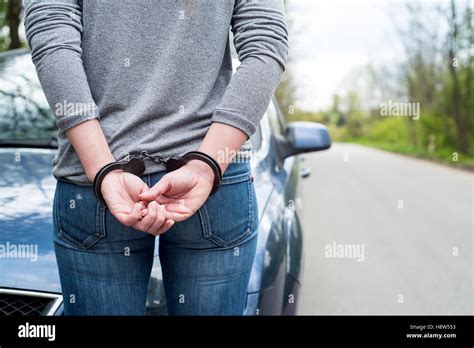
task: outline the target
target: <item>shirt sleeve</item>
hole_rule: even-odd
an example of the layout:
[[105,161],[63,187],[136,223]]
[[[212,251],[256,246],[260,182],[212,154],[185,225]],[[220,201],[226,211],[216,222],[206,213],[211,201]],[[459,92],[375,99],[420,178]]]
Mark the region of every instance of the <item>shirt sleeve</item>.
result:
[[240,63],[228,86],[221,102],[215,110],[212,121],[224,123],[240,129],[250,137],[255,131],[268,106],[273,94],[279,83],[286,64],[288,53],[288,33],[286,25],[283,0],[235,0],[234,8],[231,23],[232,31],[234,35],[234,43]]
[[64,131],[87,120],[99,117],[97,107],[93,99],[82,61],[81,37],[83,32],[81,7],[77,0],[22,0],[25,11],[25,31],[27,40],[31,50],[32,59],[35,66],[41,84],[49,104],[56,116],[56,123],[60,130]]

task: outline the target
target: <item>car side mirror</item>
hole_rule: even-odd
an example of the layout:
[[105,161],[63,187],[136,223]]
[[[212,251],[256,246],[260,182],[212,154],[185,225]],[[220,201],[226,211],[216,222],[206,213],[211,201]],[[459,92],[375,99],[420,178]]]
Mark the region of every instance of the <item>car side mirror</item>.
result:
[[278,146],[283,159],[292,156],[305,153],[325,150],[331,148],[331,139],[327,127],[321,124],[313,122],[298,121],[289,123],[286,129],[284,137],[280,136],[277,139]]

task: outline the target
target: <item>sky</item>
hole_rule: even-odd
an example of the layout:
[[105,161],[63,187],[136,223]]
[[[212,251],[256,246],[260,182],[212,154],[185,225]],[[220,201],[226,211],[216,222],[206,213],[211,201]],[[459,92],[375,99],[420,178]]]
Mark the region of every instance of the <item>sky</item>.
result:
[[403,56],[403,51],[392,17],[396,15],[396,21],[403,20],[403,13],[404,2],[392,0],[288,0],[288,16],[292,23],[290,34],[290,55],[291,65],[297,87],[297,97],[296,106],[302,109],[310,111],[316,111],[326,108],[331,104],[332,96],[351,72],[370,63],[376,66],[382,65],[395,64],[400,61]]

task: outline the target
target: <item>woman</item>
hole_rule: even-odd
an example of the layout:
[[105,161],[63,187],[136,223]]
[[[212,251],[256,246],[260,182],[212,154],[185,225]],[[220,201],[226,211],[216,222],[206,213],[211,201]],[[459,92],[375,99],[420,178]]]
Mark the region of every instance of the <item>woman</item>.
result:
[[[52,164],[57,183],[53,210],[55,247],[66,315],[143,315],[154,252],[155,236],[160,235],[159,251],[168,310],[171,315],[242,315],[245,307],[246,292],[256,247],[258,221],[256,199],[248,159],[251,149],[249,138],[256,129],[285,68],[288,47],[282,0],[226,0],[222,1],[154,0],[93,1],[89,0],[25,0],[25,29],[38,75],[49,103],[57,117],[59,148]],[[144,151],[151,156],[166,158],[183,155],[193,150],[199,151],[198,158],[190,158],[176,170],[168,171],[163,163],[147,160],[145,172],[106,166],[114,161],[124,161]],[[234,32],[234,42],[241,64],[233,77],[228,27]],[[236,154],[232,159],[221,154]]]

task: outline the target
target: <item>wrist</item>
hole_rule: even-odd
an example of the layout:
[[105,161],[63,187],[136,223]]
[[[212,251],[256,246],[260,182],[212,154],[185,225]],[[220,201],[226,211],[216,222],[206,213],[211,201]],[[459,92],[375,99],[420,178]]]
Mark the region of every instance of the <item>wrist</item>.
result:
[[110,174],[109,178],[119,178],[121,175],[121,173],[111,174],[112,172],[116,172],[117,170],[126,172],[137,176],[141,176],[145,170],[145,164],[143,160],[138,158],[132,158],[124,163],[124,161],[118,162],[112,162],[107,164],[100,169],[95,175],[93,181],[93,187],[95,196],[106,205],[106,203],[102,194],[102,184],[104,180]]
[[186,165],[186,167],[190,168],[198,172],[200,176],[201,176],[212,184],[214,181],[215,175],[212,169],[209,165],[204,162],[200,160],[190,160]]
[[[202,162],[206,167],[202,166],[202,164],[192,163],[189,165],[194,167],[201,171],[205,178],[211,180],[208,182],[212,183],[212,189],[209,195],[212,195],[217,192],[221,183],[222,179],[222,172],[220,167],[216,160],[210,155],[204,152],[200,151],[191,151],[184,154],[181,158],[181,160],[184,160],[186,164],[188,164],[193,161],[196,162]],[[212,175],[209,173],[212,172]]]
[[232,151],[218,149],[218,150],[205,147],[206,146],[200,146],[198,149],[199,152],[202,152],[213,158],[215,160],[221,171],[221,173],[224,173],[227,168],[229,163],[229,159],[228,156],[223,156],[222,157],[221,152],[225,153],[229,152],[230,153]]
[[103,182],[108,181],[108,180],[116,178],[122,174],[126,172],[125,171],[121,169],[117,169],[107,173],[104,177]]
[[86,175],[89,181],[92,183],[97,173],[106,165],[115,161],[116,160],[112,157],[99,161],[96,163],[90,165],[86,168],[85,169]]

